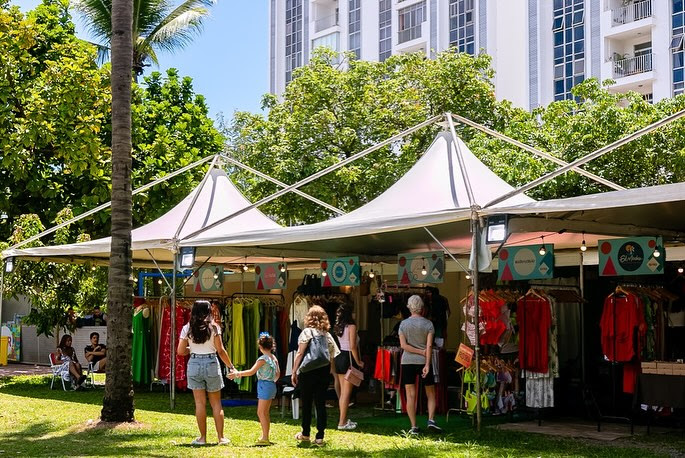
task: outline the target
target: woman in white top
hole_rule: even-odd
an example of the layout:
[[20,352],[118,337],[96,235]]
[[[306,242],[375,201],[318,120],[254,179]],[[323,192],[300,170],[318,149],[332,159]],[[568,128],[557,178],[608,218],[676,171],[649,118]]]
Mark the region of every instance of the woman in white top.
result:
[[192,441],[190,445],[206,445],[206,397],[208,396],[212,409],[219,445],[224,445],[231,442],[223,436],[224,422],[224,414],[221,402],[221,390],[224,386],[217,354],[227,367],[233,370],[234,368],[222,343],[220,327],[212,321],[211,312],[211,304],[207,301],[196,301],[192,309],[190,322],[182,328],[177,352],[181,355],[186,355],[190,353],[187,369],[188,386],[193,392],[195,403],[195,414],[200,433],[200,437]]
[[356,324],[353,318],[353,306],[346,304],[341,304],[338,308],[336,314],[336,322],[334,330],[339,340],[341,353],[335,359],[336,376],[339,380],[341,391],[339,398],[339,408],[340,412],[338,426],[338,430],[356,430],[357,424],[349,419],[347,415],[350,399],[354,386],[351,382],[345,380],[345,375],[352,363],[356,369],[363,369],[364,364],[361,360],[358,348],[358,336]]

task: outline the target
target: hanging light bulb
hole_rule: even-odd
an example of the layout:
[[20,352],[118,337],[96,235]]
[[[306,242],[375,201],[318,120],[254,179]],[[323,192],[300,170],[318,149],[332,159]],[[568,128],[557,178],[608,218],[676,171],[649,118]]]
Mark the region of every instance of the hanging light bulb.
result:
[[685,269],[681,266],[680,268],[679,266],[677,270],[679,274],[683,274],[685,271]]
[[369,278],[374,278],[375,276],[375,274],[372,268],[369,273]]
[[242,270],[245,272],[249,271],[247,270],[249,269],[247,264],[245,264],[242,266]]
[[158,284],[161,285],[162,285],[163,282],[161,278],[159,279],[158,280]]
[[97,267],[96,265],[92,265],[91,268],[92,271],[94,271],[98,268]]
[[582,243],[580,247],[581,252],[583,252],[587,251],[587,247],[585,239],[585,232],[582,232],[583,236]]
[[326,277],[328,275],[327,272],[328,271],[323,270],[321,274],[323,276],[321,277]]
[[472,278],[470,274],[467,273],[465,276],[466,280],[470,280]]
[[286,269],[285,264],[281,264],[280,271],[282,272],[286,272]]
[[656,259],[657,258],[661,256],[661,254],[659,250],[658,247],[654,249],[653,255]]
[[427,271],[425,265],[422,266],[421,274],[425,276],[426,274],[427,276]]
[[213,276],[215,280],[219,278],[219,275],[218,268],[216,268]]
[[546,253],[547,252],[544,241],[544,236],[541,236],[542,242],[542,244],[539,250],[539,254],[542,256],[544,256]]

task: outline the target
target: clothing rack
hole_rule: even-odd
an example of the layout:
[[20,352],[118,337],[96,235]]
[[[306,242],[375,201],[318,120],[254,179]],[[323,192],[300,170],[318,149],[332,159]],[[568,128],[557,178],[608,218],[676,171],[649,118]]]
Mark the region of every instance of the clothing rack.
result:
[[[394,414],[398,413],[395,407],[391,406],[388,408],[386,408],[385,403],[385,381],[380,379],[381,402],[380,407],[375,407],[373,412],[378,411],[385,412],[389,411]],[[401,348],[394,345],[381,345],[377,347],[377,351],[380,349],[390,349]],[[384,358],[382,356],[381,361],[381,373],[385,374]],[[401,386],[397,391],[396,396],[399,398]]]
[[236,292],[231,295],[229,299],[230,299],[231,305],[235,299],[240,298],[258,298],[271,297],[271,299],[280,298],[281,305],[284,305],[285,299],[284,295],[279,293],[248,293]]

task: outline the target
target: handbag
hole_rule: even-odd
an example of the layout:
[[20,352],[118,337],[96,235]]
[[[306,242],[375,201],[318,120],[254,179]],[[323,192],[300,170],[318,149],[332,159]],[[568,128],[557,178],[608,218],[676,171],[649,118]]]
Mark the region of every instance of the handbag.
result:
[[330,355],[328,347],[327,334],[322,334],[317,336],[313,336],[309,341],[306,354],[304,356],[298,370],[299,373],[306,373],[330,364]]
[[354,386],[359,387],[364,379],[364,375],[362,371],[354,367],[352,363],[352,359],[351,352],[348,352],[350,359],[350,365],[345,375],[344,379],[349,382],[353,384]]

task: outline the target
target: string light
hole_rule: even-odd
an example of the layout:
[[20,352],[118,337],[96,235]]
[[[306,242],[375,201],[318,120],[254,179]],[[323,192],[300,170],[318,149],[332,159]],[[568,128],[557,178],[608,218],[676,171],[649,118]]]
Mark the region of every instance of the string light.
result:
[[661,256],[661,254],[659,250],[658,247],[654,249],[653,255],[656,259],[657,258]]
[[326,277],[328,275],[327,272],[328,271],[323,270],[321,274],[323,276],[321,277]]
[[247,272],[249,268],[247,264],[243,264],[242,269],[245,272]]
[[218,267],[217,267],[214,272],[214,275],[213,276],[215,280],[219,278],[219,276]]
[[544,236],[541,236],[542,242],[542,244],[539,250],[539,254],[542,256],[544,256],[546,253],[547,252],[544,241]]
[[374,278],[375,276],[375,274],[372,268],[369,273],[369,278]]
[[679,274],[683,274],[685,270],[682,266],[680,268],[679,266],[677,270]]
[[97,269],[97,266],[93,265],[92,267],[91,265],[91,270],[94,271]]
[[426,274],[427,276],[427,272],[425,264],[425,258],[424,260],[424,265],[422,267],[421,274],[425,276]]
[[470,274],[467,273],[465,277],[467,279],[465,280],[470,280],[472,278]]
[[161,285],[162,285],[163,282],[161,278],[158,280],[158,284]]
[[580,251],[583,252],[587,251],[586,241],[585,240],[585,232],[582,232],[583,236],[582,243],[580,247]]

